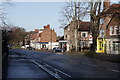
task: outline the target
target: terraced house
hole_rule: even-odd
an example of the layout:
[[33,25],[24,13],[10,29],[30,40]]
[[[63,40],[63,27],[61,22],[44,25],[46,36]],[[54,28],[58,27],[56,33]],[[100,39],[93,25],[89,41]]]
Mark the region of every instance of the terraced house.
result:
[[52,29],[50,29],[50,25],[46,25],[48,26],[44,26],[44,29],[35,29],[35,33],[31,36],[30,45],[35,48],[38,49],[53,49],[56,45],[57,47],[59,43],[57,42],[56,41],[57,36],[56,32]]
[[104,9],[101,15],[102,15],[101,23],[102,22],[100,29],[101,27],[100,32],[100,34],[97,41],[97,52],[100,53],[115,54],[120,54],[120,4],[114,4],[110,5],[110,2],[104,2]]

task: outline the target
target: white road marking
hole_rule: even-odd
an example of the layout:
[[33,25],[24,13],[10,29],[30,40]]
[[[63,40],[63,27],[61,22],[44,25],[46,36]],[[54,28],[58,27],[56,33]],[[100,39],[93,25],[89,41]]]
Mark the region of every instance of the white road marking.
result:
[[71,76],[57,69],[56,68],[57,71],[69,77],[71,77]]
[[98,67],[98,66],[90,64],[81,63],[87,65],[94,67]]
[[112,69],[108,69],[110,68],[106,69],[114,72],[120,72],[120,71]]

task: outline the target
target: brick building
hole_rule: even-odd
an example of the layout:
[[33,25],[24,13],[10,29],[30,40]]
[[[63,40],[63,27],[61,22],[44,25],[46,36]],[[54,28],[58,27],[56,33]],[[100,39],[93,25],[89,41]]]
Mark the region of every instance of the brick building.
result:
[[31,41],[29,42],[31,42],[31,46],[32,46],[38,49],[46,48],[50,49],[54,47],[54,44],[57,44],[56,40],[57,36],[56,32],[54,30],[50,29],[50,25],[46,25],[48,26],[44,26],[44,29],[35,29],[35,35],[34,33],[31,37]]
[[111,54],[119,54],[120,50],[120,4],[114,4],[110,5],[110,2],[104,2],[104,7],[105,7],[102,13],[101,12],[102,17],[101,22],[102,22],[102,26],[100,32],[100,34],[98,38],[97,45],[97,52]]
[[74,25],[73,20],[71,23],[67,25],[64,29],[64,40],[66,40],[67,44],[66,42],[67,47],[67,51],[69,51],[74,48],[75,48],[75,36],[74,32],[75,30],[75,26],[79,26],[78,25],[78,22],[80,22],[82,23],[79,23],[80,25],[80,29],[79,27],[77,31],[78,31],[77,37],[78,45],[78,49],[81,50],[81,48],[86,48],[90,47],[92,39],[90,41],[90,22],[77,21],[76,21]]

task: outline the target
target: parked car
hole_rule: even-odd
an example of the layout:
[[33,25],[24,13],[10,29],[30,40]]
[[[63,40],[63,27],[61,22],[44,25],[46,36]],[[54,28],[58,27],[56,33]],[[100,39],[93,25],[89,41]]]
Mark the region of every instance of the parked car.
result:
[[20,47],[23,49],[25,49],[25,46]]
[[53,52],[64,52],[64,50],[58,47],[54,47],[53,50]]
[[34,50],[36,49],[32,47],[28,47],[25,49],[30,50]]
[[49,50],[46,48],[42,48],[42,50]]

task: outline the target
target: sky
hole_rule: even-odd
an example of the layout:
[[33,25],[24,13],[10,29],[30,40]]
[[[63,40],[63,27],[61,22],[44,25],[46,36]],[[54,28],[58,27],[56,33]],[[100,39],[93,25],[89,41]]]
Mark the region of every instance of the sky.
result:
[[57,35],[62,36],[64,33],[63,28],[60,28],[61,24],[59,21],[59,19],[61,19],[60,15],[61,17],[60,11],[61,13],[62,9],[66,4],[65,2],[13,2],[13,6],[9,6],[5,7],[5,12],[7,13],[6,17],[7,15],[7,20],[9,24],[12,24],[16,26],[22,27],[26,29],[26,31],[33,31],[35,29],[39,29],[43,28],[43,26],[50,24],[51,28],[55,30],[57,34]]
[[7,15],[8,23],[12,24],[16,26],[22,27],[26,29],[26,31],[33,31],[35,29],[39,29],[44,28],[42,27],[48,24],[50,24],[51,28],[55,30],[58,33],[56,34],[61,36],[65,33],[63,33],[63,29],[58,27],[62,26],[61,25],[61,23],[57,20],[61,19],[60,16],[61,16],[60,12],[64,6],[65,4],[65,2],[15,2],[14,1],[13,6],[6,7],[6,9],[5,9],[7,13]]

